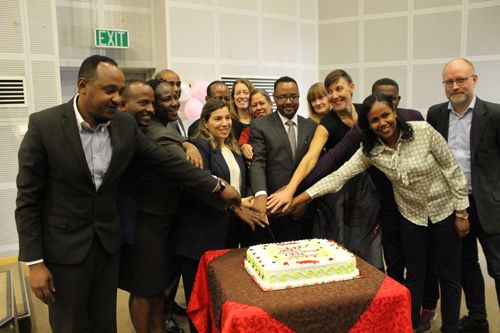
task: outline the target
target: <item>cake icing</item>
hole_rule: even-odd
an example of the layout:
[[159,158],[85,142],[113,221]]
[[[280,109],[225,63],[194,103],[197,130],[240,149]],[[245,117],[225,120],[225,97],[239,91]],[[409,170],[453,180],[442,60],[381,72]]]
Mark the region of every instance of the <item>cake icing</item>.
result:
[[244,262],[244,267],[260,287],[264,290],[276,290],[352,279],[359,276],[359,271],[356,266],[356,259],[354,255],[333,241],[324,239],[307,239],[305,240],[266,244],[252,246],[247,250]]

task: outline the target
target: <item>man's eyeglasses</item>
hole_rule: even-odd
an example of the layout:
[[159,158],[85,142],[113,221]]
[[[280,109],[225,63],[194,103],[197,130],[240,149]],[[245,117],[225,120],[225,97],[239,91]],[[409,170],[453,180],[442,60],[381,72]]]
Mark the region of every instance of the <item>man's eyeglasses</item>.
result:
[[281,102],[279,103],[285,102],[289,99],[291,100],[289,101],[295,102],[299,100],[300,96],[301,95],[295,94],[291,95],[279,95],[275,96],[277,102]]
[[160,79],[160,81],[165,82],[172,86],[173,87],[175,86],[180,88],[181,86],[181,81],[171,81],[163,79]]
[[460,86],[464,85],[466,81],[470,78],[474,76],[474,74],[464,78],[460,78],[445,80],[441,82],[448,88],[453,87],[454,83],[455,83],[459,86]]
[[229,102],[230,100],[230,96],[215,96],[211,98],[216,98],[222,101],[224,101]]

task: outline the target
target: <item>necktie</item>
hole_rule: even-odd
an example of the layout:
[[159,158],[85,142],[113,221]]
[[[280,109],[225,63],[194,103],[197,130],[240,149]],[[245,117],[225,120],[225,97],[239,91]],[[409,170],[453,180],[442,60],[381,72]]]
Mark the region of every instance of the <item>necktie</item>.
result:
[[292,154],[293,159],[295,159],[296,149],[296,143],[295,128],[295,124],[292,120],[288,120],[286,123],[286,124],[288,127],[288,132],[287,130],[288,138],[290,143]]

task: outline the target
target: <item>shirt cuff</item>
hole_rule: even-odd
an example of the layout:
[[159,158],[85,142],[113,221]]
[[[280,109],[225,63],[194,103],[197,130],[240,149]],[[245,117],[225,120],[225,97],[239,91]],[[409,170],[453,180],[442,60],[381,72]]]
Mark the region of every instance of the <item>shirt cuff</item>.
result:
[[263,195],[267,196],[267,192],[265,191],[259,191],[255,193],[254,197],[257,198],[259,196]]
[[27,262],[24,263],[28,266],[31,266],[36,264],[44,262],[43,258],[38,260]]

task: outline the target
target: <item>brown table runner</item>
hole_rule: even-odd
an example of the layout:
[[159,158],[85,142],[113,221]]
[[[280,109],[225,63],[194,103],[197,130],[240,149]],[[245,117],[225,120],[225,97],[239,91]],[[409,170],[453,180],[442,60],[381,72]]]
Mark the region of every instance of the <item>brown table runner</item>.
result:
[[208,282],[214,317],[216,323],[219,328],[222,304],[228,301],[259,307],[270,315],[298,333],[305,332],[348,332],[371,303],[384,279],[384,274],[358,257],[356,257],[358,269],[365,278],[332,283],[274,291],[262,291],[248,274],[242,265],[247,248],[231,251],[211,261],[208,266]]

